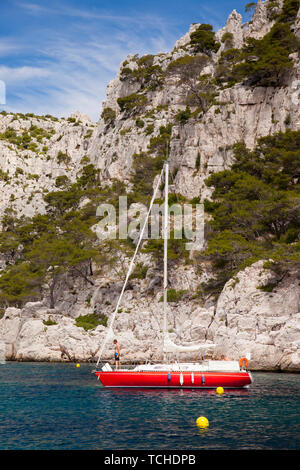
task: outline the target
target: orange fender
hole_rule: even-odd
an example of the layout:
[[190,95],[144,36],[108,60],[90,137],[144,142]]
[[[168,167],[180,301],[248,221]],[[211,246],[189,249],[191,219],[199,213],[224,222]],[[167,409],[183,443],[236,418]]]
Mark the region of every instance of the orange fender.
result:
[[245,363],[245,368],[247,368],[249,364],[249,362],[247,358],[245,357],[241,357],[243,358],[240,358],[239,363],[241,369]]

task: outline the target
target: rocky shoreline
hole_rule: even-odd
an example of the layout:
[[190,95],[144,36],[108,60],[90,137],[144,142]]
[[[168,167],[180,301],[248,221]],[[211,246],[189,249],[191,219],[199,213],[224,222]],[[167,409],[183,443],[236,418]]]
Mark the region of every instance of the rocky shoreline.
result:
[[[235,278],[227,282],[215,305],[201,307],[195,300],[170,303],[168,317],[169,333],[172,340],[179,344],[211,342],[218,346],[205,352],[205,358],[220,359],[223,355],[229,359],[236,360],[251,353],[250,370],[300,372],[300,284],[296,273],[280,281],[270,293],[262,289],[274,279],[274,274],[264,267],[264,261],[259,261],[238,274]],[[101,325],[87,331],[76,324],[76,319],[83,306],[78,303],[71,309],[74,316],[64,315],[58,312],[59,306],[52,311],[42,302],[30,302],[21,309],[11,307],[6,310],[0,322],[0,341],[5,344],[5,360],[45,362],[96,362],[100,346],[108,329]],[[127,364],[139,362],[161,360],[161,349],[162,305],[159,301],[160,293],[153,299],[141,296],[138,291],[126,290],[124,298],[125,309],[118,314],[114,327],[114,333],[121,345],[122,358]],[[199,353],[179,355],[181,361],[199,361]],[[113,345],[108,344],[102,359],[112,362],[113,354]],[[102,287],[95,286],[91,304],[97,303]],[[187,279],[192,279],[192,271],[186,271]],[[112,308],[107,306],[107,316]]]
[[[261,369],[257,368],[253,369],[250,363],[247,369],[247,370],[251,372],[260,373],[270,373],[291,374],[298,375],[300,372],[299,370],[293,370],[269,369]],[[30,363],[43,364],[47,363],[56,364],[76,364],[79,362],[75,360],[73,361],[59,361],[45,360],[41,361],[29,360],[10,360],[5,362],[6,363]],[[129,368],[137,365],[137,363],[135,362],[125,362],[121,365],[124,367],[129,367]],[[81,361],[81,364],[87,364],[85,363],[94,364],[88,361]],[[96,364],[96,361],[93,363]],[[113,365],[113,363],[110,364]],[[141,364],[143,363],[138,363]]]

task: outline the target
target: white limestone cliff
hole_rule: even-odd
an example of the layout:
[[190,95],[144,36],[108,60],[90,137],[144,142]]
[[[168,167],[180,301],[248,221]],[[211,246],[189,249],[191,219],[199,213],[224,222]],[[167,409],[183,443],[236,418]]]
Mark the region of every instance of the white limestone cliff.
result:
[[[259,261],[238,274],[235,279],[228,281],[219,297],[216,307],[202,307],[194,301],[187,302],[183,300],[169,305],[168,326],[170,337],[179,344],[210,341],[217,344],[217,348],[206,351],[207,357],[220,358],[223,354],[229,359],[237,360],[250,352],[251,356],[250,366],[251,370],[271,370],[300,371],[300,283],[296,275],[281,281],[272,292],[265,292],[260,289],[272,279],[272,273],[263,267],[263,262]],[[22,309],[8,308],[0,322],[0,340],[6,344],[6,360],[55,361],[95,361],[107,329],[100,325],[89,331],[77,326],[75,318],[61,314],[58,307],[52,311],[41,302],[30,302]],[[114,331],[122,347],[122,357],[124,362],[133,362],[149,359],[161,359],[162,305],[159,301],[161,292],[153,300],[130,290],[126,291],[121,311],[117,316]],[[113,345],[108,343],[103,359],[113,360]],[[183,354],[182,359],[196,360],[200,358],[199,352],[187,355]],[[100,291],[97,287],[94,292],[94,302],[98,302]],[[192,282],[194,273],[186,271],[186,280]],[[81,314],[86,312],[75,303]],[[101,312],[106,311],[102,303]],[[109,313],[112,307],[106,307]],[[53,323],[47,326],[50,319]]]
[[[19,216],[30,216],[44,212],[43,194],[56,189],[56,178],[65,174],[73,182],[88,158],[100,171],[101,181],[105,183],[115,178],[129,185],[134,153],[147,152],[151,137],[158,136],[160,126],[173,122],[170,156],[171,168],[177,169],[173,190],[189,198],[199,196],[202,201],[211,195],[204,182],[209,174],[230,167],[232,160],[232,145],[243,140],[249,148],[254,148],[258,138],[288,129],[300,130],[300,107],[294,99],[295,91],[293,84],[300,76],[300,65],[296,56],[288,86],[275,88],[251,88],[240,84],[220,90],[216,104],[210,107],[201,119],[190,119],[184,126],[174,122],[175,115],[186,107],[181,87],[172,75],[167,75],[163,87],[148,91],[148,101],[138,115],[144,122],[144,127],[137,127],[135,117],[122,112],[118,104],[118,99],[140,91],[139,82],[121,79],[123,65],[133,70],[137,68],[137,56],[129,55],[121,65],[115,79],[107,86],[107,96],[102,109],[111,108],[116,115],[112,126],[101,117],[97,123],[92,123],[88,116],[76,112],[68,119],[0,114],[0,135],[11,129],[21,136],[35,126],[44,131],[42,140],[32,139],[32,150],[24,149],[6,139],[0,139],[0,219],[9,207]],[[279,282],[273,292],[265,292],[259,288],[271,278],[272,274],[259,262],[240,273],[226,284],[216,304],[199,305],[197,298],[184,298],[170,307],[169,328],[172,339],[177,342],[212,340],[219,345],[212,354],[216,359],[224,354],[235,360],[251,351],[251,368],[256,369],[298,371],[300,366],[299,347],[300,292],[299,281],[296,274]],[[26,304],[23,309],[7,308],[0,320],[0,340],[6,344],[6,358],[16,360],[94,360],[105,334],[105,327],[101,325],[93,330],[86,331],[76,325],[76,317],[97,311],[109,316],[119,291],[120,282],[111,276],[95,278],[95,287],[78,284],[72,293],[65,285],[61,284],[56,309],[50,310],[46,299],[40,302]],[[161,336],[161,308],[159,287],[154,299],[149,293],[149,287],[160,284],[159,272],[151,272],[150,276],[125,292],[124,306],[118,315],[115,331],[122,346],[122,356],[129,361],[160,358]],[[241,48],[249,36],[260,40],[274,25],[267,2],[259,1],[253,19],[243,26],[241,15],[234,10],[221,30],[215,34],[220,42],[225,33],[232,33],[232,47]],[[191,33],[200,25],[196,23],[175,44],[173,51],[155,56],[152,63],[165,71],[170,63],[188,53]],[[193,269],[181,266],[171,274],[170,283],[172,288],[185,290],[195,293],[202,278]],[[226,45],[222,43],[220,50],[212,55],[210,62],[203,72],[214,75],[219,58]],[[300,37],[300,17],[298,12],[294,32]],[[153,126],[153,133],[144,132],[148,126]],[[57,161],[60,153],[69,158]],[[201,154],[201,163],[197,165],[197,156]],[[112,347],[107,350],[108,358],[112,351]]]

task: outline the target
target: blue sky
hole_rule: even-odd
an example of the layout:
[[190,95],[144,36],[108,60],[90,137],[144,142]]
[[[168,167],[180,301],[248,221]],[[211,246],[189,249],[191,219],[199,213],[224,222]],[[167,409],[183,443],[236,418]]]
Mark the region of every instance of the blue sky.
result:
[[98,120],[107,84],[114,77],[120,63],[128,53],[141,54],[164,52],[172,49],[177,39],[187,32],[191,23],[200,22],[213,24],[215,30],[223,27],[230,12],[235,9],[243,15],[246,1],[236,0],[110,0],[34,0],[30,1],[14,0],[0,0],[0,79],[6,83],[6,106],[0,105],[0,109],[17,112],[33,112],[37,114],[51,114],[57,116],[68,116],[77,109],[87,114],[94,120]]

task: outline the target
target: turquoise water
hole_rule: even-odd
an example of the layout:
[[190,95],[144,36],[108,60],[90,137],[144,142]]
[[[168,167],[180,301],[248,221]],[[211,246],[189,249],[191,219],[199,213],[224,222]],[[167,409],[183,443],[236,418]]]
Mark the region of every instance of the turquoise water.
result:
[[[0,366],[0,449],[62,449],[66,450],[85,449],[120,449],[184,450],[193,449],[233,449],[300,449],[299,421],[300,399],[300,375],[288,374],[254,373],[254,383],[250,389],[228,391],[222,396],[217,396],[214,390],[154,390],[104,389],[91,373],[92,366],[84,363],[79,369],[72,364],[32,363],[8,363]],[[209,429],[199,430],[194,423],[199,416],[206,416],[210,423]]]

